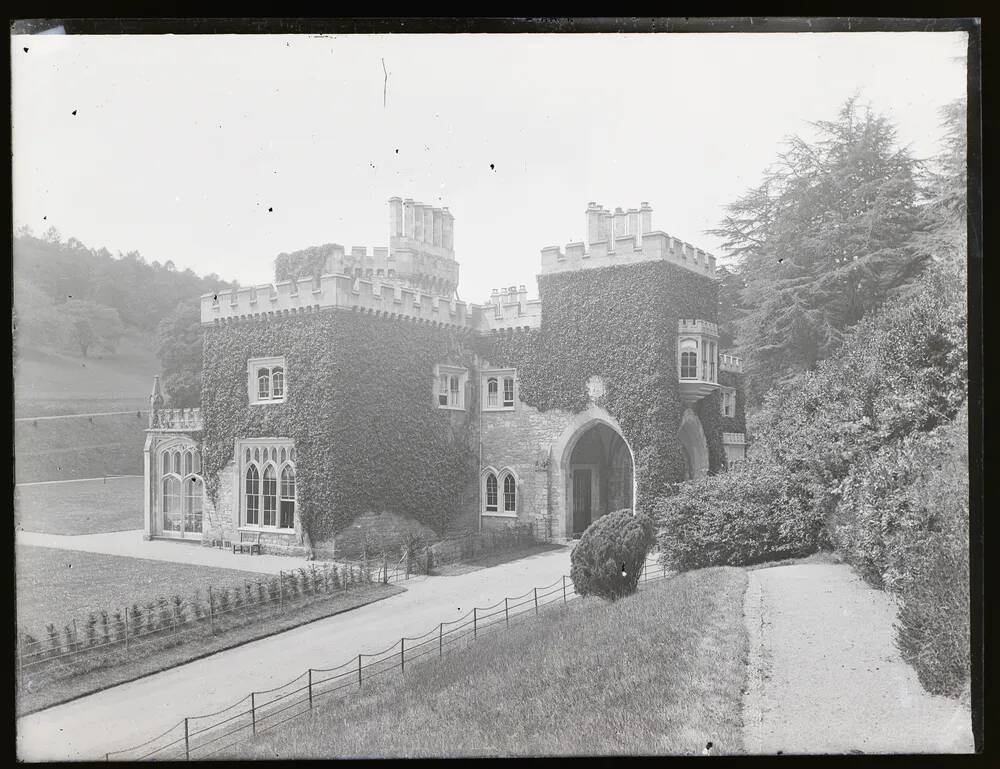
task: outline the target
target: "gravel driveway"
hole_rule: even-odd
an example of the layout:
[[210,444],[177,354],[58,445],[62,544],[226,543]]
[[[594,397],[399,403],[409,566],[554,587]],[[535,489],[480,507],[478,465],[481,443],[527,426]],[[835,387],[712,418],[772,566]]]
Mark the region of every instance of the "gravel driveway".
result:
[[890,595],[867,586],[846,564],[802,563],[750,570],[744,609],[750,644],[748,684],[744,700],[745,747],[748,753],[920,753],[973,752],[970,712],[953,700],[928,694],[921,688],[915,671],[902,660],[892,641],[896,607]]

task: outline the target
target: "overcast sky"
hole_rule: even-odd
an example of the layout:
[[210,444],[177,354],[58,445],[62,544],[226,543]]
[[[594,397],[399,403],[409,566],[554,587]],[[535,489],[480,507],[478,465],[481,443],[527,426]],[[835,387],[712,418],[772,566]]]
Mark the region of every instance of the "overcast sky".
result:
[[397,195],[452,210],[462,299],[483,302],[492,287],[526,283],[534,296],[540,248],[584,239],[587,201],[628,208],[647,200],[653,207],[653,226],[724,257],[705,229],[716,226],[725,206],[758,180],[789,133],[809,133],[808,120],[833,119],[841,102],[856,92],[896,122],[901,140],[919,157],[937,152],[941,107],[965,92],[965,33],[810,33],[794,34],[250,36],[15,36],[12,40],[14,221],[41,234],[50,225],[92,247],[140,251],[146,258],[249,283],[270,281],[276,254],[329,242],[370,247],[388,244],[388,198]]

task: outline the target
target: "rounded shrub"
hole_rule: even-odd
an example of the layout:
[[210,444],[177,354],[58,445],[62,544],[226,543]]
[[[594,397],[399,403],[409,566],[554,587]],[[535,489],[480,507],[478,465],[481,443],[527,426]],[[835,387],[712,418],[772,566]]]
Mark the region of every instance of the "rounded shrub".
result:
[[645,560],[655,541],[653,522],[647,515],[624,509],[610,513],[599,518],[586,529],[571,555],[571,576],[576,592],[582,596],[595,595],[612,601],[635,592]]

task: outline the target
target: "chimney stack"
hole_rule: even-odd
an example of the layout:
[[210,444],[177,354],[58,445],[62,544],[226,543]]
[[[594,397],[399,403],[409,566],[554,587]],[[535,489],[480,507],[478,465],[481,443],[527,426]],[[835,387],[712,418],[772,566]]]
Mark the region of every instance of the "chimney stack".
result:
[[602,240],[601,234],[602,226],[602,207],[598,206],[595,202],[589,202],[585,213],[587,221],[587,242],[588,246]]
[[402,199],[394,196],[389,199],[390,237],[396,237],[401,236],[403,231],[402,210]]
[[454,218],[447,207],[442,207],[442,247],[450,252],[454,250],[453,236]]
[[640,223],[641,235],[644,235],[652,231],[652,208],[650,207],[648,202],[642,201],[640,208]]
[[433,245],[440,247],[442,244],[442,211],[438,208],[433,208]]
[[613,218],[613,238],[624,237],[627,235],[627,216],[621,207],[616,207]]
[[403,236],[407,238],[414,238],[414,203],[412,199],[408,198],[403,200],[404,225]]

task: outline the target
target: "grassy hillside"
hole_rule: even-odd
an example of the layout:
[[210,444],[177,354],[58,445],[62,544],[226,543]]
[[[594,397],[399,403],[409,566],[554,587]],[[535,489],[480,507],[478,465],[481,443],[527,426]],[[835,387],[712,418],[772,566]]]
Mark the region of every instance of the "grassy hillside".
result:
[[583,599],[544,617],[477,640],[466,648],[407,667],[405,677],[392,673],[339,700],[318,702],[316,710],[236,747],[231,755],[242,760],[353,757],[699,754],[710,740],[722,754],[742,753],[741,691],[744,685],[747,642],[742,619],[742,603],[747,574],[736,568],[713,568],[684,574],[645,586],[639,593],[610,605],[597,599]]
[[137,334],[123,340],[116,354],[99,357],[84,357],[57,350],[18,345],[15,354],[14,398],[16,418],[62,414],[86,413],[138,409],[147,409],[153,376],[160,372],[160,364],[152,350],[152,345]]
[[46,348],[35,348],[19,345],[15,353],[14,397],[15,418],[19,420],[34,417],[126,411],[123,415],[15,421],[15,479],[17,483],[96,477],[106,475],[142,473],[142,452],[148,417],[148,396],[154,375],[160,371],[159,362],[141,336],[133,335],[123,341],[117,354],[100,357],[84,357]]

